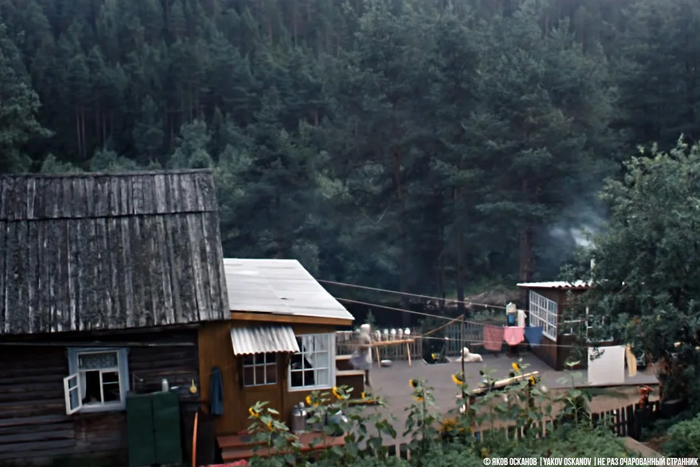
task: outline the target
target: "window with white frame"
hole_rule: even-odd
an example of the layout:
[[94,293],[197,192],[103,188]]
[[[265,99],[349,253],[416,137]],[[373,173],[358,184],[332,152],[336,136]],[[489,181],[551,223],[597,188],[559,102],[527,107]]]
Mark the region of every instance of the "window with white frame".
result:
[[333,386],[335,367],[334,361],[335,345],[335,334],[318,334],[300,335],[296,337],[300,351],[291,356],[289,370],[289,382],[291,390],[327,389]]
[[530,327],[537,327],[541,326],[543,329],[543,335],[555,341],[557,337],[557,303],[533,291],[529,291],[529,298]]
[[126,405],[126,394],[129,389],[127,349],[87,349],[69,348],[67,354],[69,362],[69,375],[64,380],[64,392],[66,408],[66,413],[70,415],[79,411],[88,412],[123,410]]
[[243,356],[243,386],[246,387],[277,384],[277,354],[273,353],[261,353],[257,354]]

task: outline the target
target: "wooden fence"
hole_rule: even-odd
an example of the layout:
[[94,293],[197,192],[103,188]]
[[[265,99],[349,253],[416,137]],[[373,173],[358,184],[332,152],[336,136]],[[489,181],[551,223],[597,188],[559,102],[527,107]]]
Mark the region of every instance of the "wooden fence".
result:
[[[640,440],[642,427],[647,426],[654,421],[661,418],[660,401],[652,401],[643,406],[639,404],[633,404],[613,410],[591,414],[591,426],[607,426],[619,437],[630,437],[638,441]],[[491,430],[484,430],[473,433],[477,440],[492,432],[497,436],[501,433],[504,440],[511,440],[524,438],[526,434],[523,429],[518,429],[513,423],[505,426],[497,427]],[[562,422],[556,419],[538,421],[529,428],[530,433],[534,432],[536,438],[543,438],[549,435],[548,427],[557,428]],[[410,449],[406,443],[387,447],[390,455],[410,460]]]
[[[494,324],[485,320],[483,323],[465,323],[464,331],[465,335],[462,342],[462,327],[460,321],[449,325],[437,333],[429,334],[431,329],[409,329],[409,334],[400,329],[383,329],[379,332],[373,332],[372,337],[374,342],[387,342],[411,338],[415,340],[408,347],[412,359],[419,359],[423,357],[423,349],[429,340],[444,339],[446,346],[446,356],[457,357],[461,355],[461,349],[466,346],[471,349],[476,344],[483,342],[483,324]],[[336,336],[336,355],[348,355],[353,353],[357,345],[357,331],[337,331]],[[380,359],[397,360],[408,360],[408,352],[406,346],[398,344],[379,347]],[[376,358],[376,354],[373,350],[373,358]]]

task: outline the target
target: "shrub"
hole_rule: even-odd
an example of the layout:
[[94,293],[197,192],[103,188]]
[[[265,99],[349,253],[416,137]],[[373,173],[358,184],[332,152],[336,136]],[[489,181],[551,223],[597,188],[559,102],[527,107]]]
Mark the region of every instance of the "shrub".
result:
[[670,428],[668,432],[669,440],[663,446],[663,453],[670,457],[696,457],[700,452],[700,413],[693,418],[694,419],[679,422]]

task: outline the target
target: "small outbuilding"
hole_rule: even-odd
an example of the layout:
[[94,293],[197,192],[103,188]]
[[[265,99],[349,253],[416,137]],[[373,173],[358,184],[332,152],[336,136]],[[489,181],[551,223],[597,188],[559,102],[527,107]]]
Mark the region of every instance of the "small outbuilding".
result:
[[[215,430],[225,460],[239,459],[246,430],[251,424],[248,409],[257,402],[266,402],[280,413],[283,421],[290,423],[292,408],[315,390],[322,391],[345,384],[344,377],[350,385],[357,386],[356,372],[337,370],[335,335],[337,330],[352,326],[354,318],[337,300],[328,293],[298,261],[285,259],[223,259],[229,301],[229,320],[203,323],[199,331],[199,371],[204,405],[215,418]],[[211,378],[215,372],[222,376]]]
[[566,368],[565,364],[571,353],[573,346],[577,343],[577,338],[574,334],[574,324],[581,321],[565,321],[565,313],[569,299],[569,293],[580,294],[591,288],[592,283],[585,281],[568,282],[561,281],[541,282],[520,283],[516,285],[528,291],[527,326],[543,328],[541,345],[532,347],[532,352],[539,358],[555,370],[560,371]]

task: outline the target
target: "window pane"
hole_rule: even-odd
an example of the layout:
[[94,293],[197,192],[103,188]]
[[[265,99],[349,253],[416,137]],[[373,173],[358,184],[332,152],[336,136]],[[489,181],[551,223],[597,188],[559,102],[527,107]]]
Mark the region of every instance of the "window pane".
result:
[[254,356],[252,355],[245,355],[243,358],[243,365],[246,366],[250,366],[254,364]]
[[86,353],[78,355],[79,369],[84,370],[88,370],[108,368],[114,368],[118,366],[117,352],[104,352],[102,353]]
[[307,370],[303,371],[303,385],[306,386],[312,386],[316,385],[314,374],[314,370]]
[[276,364],[271,364],[273,365],[266,365],[266,382],[269,384],[275,384],[277,381],[276,377],[277,375],[277,368]]
[[254,367],[245,367],[243,370],[243,376],[244,386],[251,386],[255,384],[254,381]]
[[254,370],[255,383],[254,384],[258,385],[265,384],[265,367],[261,365],[255,367]]
[[315,376],[316,376],[316,380],[315,384],[318,385],[328,385],[330,381],[329,372],[330,371],[326,369],[324,370],[317,370]]
[[255,363],[256,365],[260,365],[265,363],[265,354],[255,354]]
[[110,402],[121,401],[120,393],[119,376],[118,372],[102,372],[102,383],[104,399],[104,403]]
[[117,372],[103,372],[102,374],[102,378],[103,384],[106,383],[118,383],[119,381],[119,373]]
[[329,368],[329,361],[330,357],[329,352],[324,352],[326,353],[318,353],[314,354],[315,369],[316,368]]

